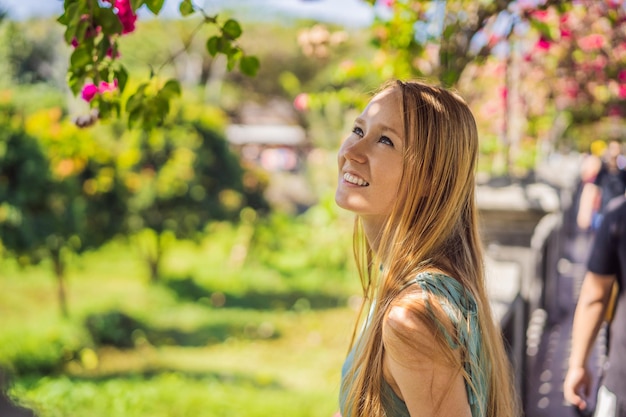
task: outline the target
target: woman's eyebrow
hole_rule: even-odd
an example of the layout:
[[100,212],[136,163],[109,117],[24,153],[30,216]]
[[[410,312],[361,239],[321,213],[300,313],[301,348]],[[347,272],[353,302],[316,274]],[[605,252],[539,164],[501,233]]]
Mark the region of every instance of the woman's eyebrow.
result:
[[[382,131],[388,131],[390,132],[399,138],[401,138],[402,137],[396,129],[389,125],[384,124],[380,124],[382,125]],[[357,117],[353,123],[358,124],[362,125],[366,123],[362,117]]]
[[395,128],[392,127],[387,125],[383,125],[383,131],[388,131],[395,135],[396,137],[400,138],[402,137]]

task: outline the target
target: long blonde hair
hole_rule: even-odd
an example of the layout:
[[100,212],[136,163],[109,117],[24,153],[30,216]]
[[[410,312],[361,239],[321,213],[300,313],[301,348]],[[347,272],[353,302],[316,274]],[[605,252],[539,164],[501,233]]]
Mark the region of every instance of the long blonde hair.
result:
[[[474,117],[466,104],[457,94],[445,89],[415,81],[409,82],[396,81],[385,85],[382,89],[397,88],[401,90],[405,143],[402,175],[396,201],[382,233],[378,253],[374,253],[365,238],[359,217],[355,221],[354,250],[365,298],[360,316],[363,322],[366,305],[374,305],[366,325],[356,344],[356,324],[352,345],[356,346],[353,361],[344,381],[349,381],[346,402],[352,416],[382,417],[386,414],[383,408],[383,324],[389,308],[409,281],[422,271],[435,270],[443,271],[457,280],[476,300],[480,333],[471,337],[481,337],[481,359],[486,363],[484,379],[487,383],[484,416],[491,417],[519,416],[518,400],[513,387],[509,361],[506,355],[500,330],[493,321],[485,287],[481,241],[479,237],[474,178],[478,151],[478,136]],[[434,326],[431,331],[438,336],[437,344],[448,358],[453,358],[452,347]],[[459,367],[471,389],[475,389],[467,374]],[[424,321],[427,325],[436,326],[432,322]],[[418,311],[411,311],[418,316],[423,315]]]

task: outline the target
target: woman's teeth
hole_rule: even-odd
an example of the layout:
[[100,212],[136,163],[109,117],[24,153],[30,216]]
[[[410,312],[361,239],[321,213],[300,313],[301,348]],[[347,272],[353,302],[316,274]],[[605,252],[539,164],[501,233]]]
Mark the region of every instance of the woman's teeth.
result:
[[357,177],[348,173],[343,174],[343,178],[346,182],[357,185],[362,186],[367,186],[370,184],[369,183],[360,178]]

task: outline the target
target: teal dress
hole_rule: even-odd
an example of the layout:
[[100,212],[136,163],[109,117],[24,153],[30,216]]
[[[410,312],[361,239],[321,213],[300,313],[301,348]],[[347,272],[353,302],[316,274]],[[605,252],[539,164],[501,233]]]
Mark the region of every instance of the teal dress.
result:
[[[479,330],[476,304],[473,296],[456,280],[444,274],[422,273],[408,283],[405,288],[415,284],[420,286],[424,298],[428,299],[429,293],[439,300],[448,300],[447,304],[442,302],[442,307],[454,326],[456,330],[460,344],[466,346],[467,354],[464,359],[465,369],[477,391],[476,394],[471,388],[466,380],[467,393],[473,417],[482,417],[480,410],[486,410],[487,386],[484,375],[488,374],[486,366],[480,354],[481,342]],[[397,396],[387,382],[383,380],[383,405],[388,417],[410,417],[406,404]],[[347,371],[352,365],[354,357],[354,348],[347,357],[342,369],[342,381],[339,400],[341,414],[347,416],[346,396],[348,389],[346,375]],[[452,349],[459,347],[443,325],[439,325],[440,330],[444,332]],[[431,310],[431,317],[436,321],[435,314]]]

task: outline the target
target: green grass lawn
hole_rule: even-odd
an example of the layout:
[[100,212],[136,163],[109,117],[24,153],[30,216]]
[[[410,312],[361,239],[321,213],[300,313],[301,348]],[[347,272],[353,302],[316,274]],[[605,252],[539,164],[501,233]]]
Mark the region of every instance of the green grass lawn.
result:
[[[10,258],[0,261],[0,314],[3,324],[0,330],[0,361],[9,372],[17,366],[21,370],[13,375],[9,392],[16,402],[35,410],[39,417],[97,417],[256,416],[331,417],[336,410],[341,365],[348,346],[355,312],[342,301],[334,308],[316,309],[313,301],[282,298],[281,308],[245,308],[246,288],[255,288],[254,297],[262,297],[266,290],[272,298],[295,289],[315,301],[317,287],[327,296],[336,287],[338,300],[345,300],[359,288],[355,277],[337,278],[341,273],[319,269],[285,280],[267,268],[229,269],[201,255],[206,246],[198,248],[181,243],[176,246],[166,261],[164,269],[177,276],[191,274],[213,291],[222,291],[226,296],[226,306],[219,308],[206,299],[183,299],[165,285],[149,284],[145,271],[136,254],[128,244],[117,242],[93,253],[71,259],[67,283],[70,317],[63,320],[58,310],[55,282],[48,264],[20,269]],[[94,344],[84,324],[88,315],[112,310],[122,311],[146,326],[133,332],[133,348],[123,348]],[[234,293],[240,305],[228,309],[229,299]]]

